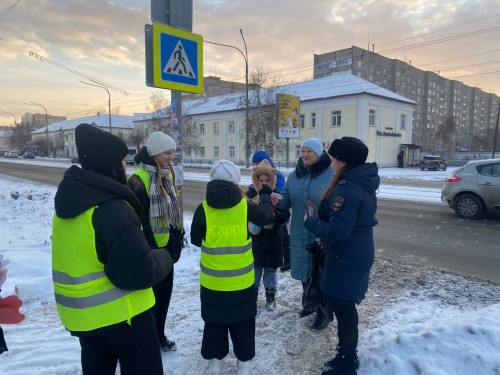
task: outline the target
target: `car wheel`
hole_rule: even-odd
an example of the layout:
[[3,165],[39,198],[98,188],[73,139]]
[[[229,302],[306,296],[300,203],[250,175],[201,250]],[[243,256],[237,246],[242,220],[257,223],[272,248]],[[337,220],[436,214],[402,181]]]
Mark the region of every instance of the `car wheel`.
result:
[[484,210],[482,201],[476,196],[471,194],[463,194],[456,199],[454,206],[454,208],[459,217],[466,219],[472,220],[477,219],[482,215]]
[[424,168],[422,167],[419,169],[422,171],[424,171]]
[[443,169],[443,171],[446,171],[447,170],[447,166],[446,165]]

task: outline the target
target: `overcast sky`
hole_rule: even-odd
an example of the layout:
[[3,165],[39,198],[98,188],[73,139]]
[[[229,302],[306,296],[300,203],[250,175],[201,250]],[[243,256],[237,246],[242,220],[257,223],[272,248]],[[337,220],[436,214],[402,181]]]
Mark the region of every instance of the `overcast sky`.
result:
[[[244,34],[247,45],[250,72],[258,67],[283,74],[285,80],[295,82],[312,79],[313,55],[355,46],[365,48],[374,45],[375,51],[388,57],[406,61],[419,68],[438,72],[446,78],[456,79],[487,92],[500,93],[500,0],[450,0],[430,1],[424,0],[308,1],[286,0],[194,0],[193,32],[202,35],[205,40],[232,45],[244,50],[240,27]],[[144,25],[150,22],[150,0],[0,0],[0,111],[12,113],[19,119],[25,112],[44,113],[42,108],[23,104],[31,101],[45,106],[49,114],[78,118],[102,110],[107,112],[108,96],[104,89],[79,83],[85,79],[64,67],[127,91],[129,95],[110,90],[112,107],[119,106],[122,114],[150,111],[151,95],[158,90],[170,98],[170,91],[146,87],[145,83],[144,42]],[[245,68],[243,57],[236,50],[204,43],[204,75],[214,75],[226,80],[244,82]],[[30,56],[30,50],[63,66],[58,67]],[[0,125],[13,125],[14,118],[9,115],[0,115]]]

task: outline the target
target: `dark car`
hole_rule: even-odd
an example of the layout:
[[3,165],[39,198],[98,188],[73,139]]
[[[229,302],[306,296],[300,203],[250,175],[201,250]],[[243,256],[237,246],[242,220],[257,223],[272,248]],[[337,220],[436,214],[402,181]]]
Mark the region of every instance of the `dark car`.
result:
[[442,157],[433,155],[427,155],[423,157],[423,158],[420,162],[420,170],[436,170],[434,171],[441,170],[446,171],[447,167],[447,163]]
[[29,151],[28,151],[24,153],[23,158],[28,159],[33,159],[35,158],[35,154],[33,152]]
[[452,175],[446,178],[441,194],[442,201],[455,211],[459,217],[466,219],[477,219],[483,216],[484,213],[500,214],[500,159],[486,159],[484,160],[472,161],[454,171]]

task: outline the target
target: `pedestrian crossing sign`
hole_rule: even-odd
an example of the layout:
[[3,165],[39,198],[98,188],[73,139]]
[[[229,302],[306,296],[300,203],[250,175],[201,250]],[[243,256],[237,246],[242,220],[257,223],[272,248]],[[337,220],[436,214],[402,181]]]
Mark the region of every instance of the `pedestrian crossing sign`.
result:
[[203,93],[203,39],[201,35],[196,34],[179,29],[160,23],[153,23],[153,52],[154,86],[174,90],[193,93]]

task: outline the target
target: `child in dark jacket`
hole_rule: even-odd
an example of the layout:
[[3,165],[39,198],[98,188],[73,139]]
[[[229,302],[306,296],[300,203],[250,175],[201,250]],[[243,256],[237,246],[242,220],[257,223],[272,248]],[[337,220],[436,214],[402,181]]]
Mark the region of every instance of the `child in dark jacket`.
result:
[[201,248],[200,265],[200,285],[201,315],[205,323],[201,351],[202,357],[209,361],[209,374],[220,374],[222,365],[221,361],[229,352],[229,336],[230,334],[234,353],[238,361],[238,374],[250,374],[251,360],[255,357],[255,334],[256,296],[254,284],[254,261],[252,251],[252,242],[248,232],[247,224],[250,220],[260,226],[264,226],[273,222],[273,210],[270,195],[273,191],[268,187],[263,187],[259,192],[261,200],[260,206],[246,198],[238,185],[241,179],[239,168],[228,159],[215,162],[210,172],[210,181],[207,185],[206,199],[196,208],[191,227],[191,243]]
[[270,310],[276,309],[276,302],[275,298],[277,287],[277,268],[283,265],[283,245],[282,238],[283,224],[288,220],[290,216],[289,212],[277,209],[276,206],[279,202],[279,193],[276,189],[277,171],[268,161],[264,159],[257,165],[253,167],[251,175],[252,182],[246,195],[256,203],[260,204],[260,197],[258,193],[264,185],[270,188],[274,192],[271,196],[275,214],[273,223],[263,227],[259,227],[249,221],[249,229],[252,239],[252,246],[254,258],[255,284],[258,293],[259,288],[262,278],[265,289],[266,299],[266,307]]

